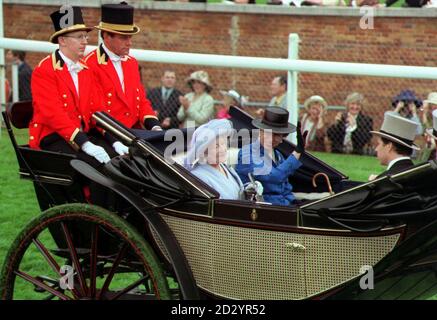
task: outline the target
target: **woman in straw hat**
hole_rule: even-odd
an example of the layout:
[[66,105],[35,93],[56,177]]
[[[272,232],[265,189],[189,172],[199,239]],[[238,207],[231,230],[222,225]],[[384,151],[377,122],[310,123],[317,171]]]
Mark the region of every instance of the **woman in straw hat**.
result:
[[214,118],[215,114],[214,104],[214,100],[210,94],[212,87],[210,82],[208,72],[201,70],[199,71],[193,72],[187,80],[188,85],[192,91],[184,96],[179,98],[181,104],[177,116],[179,121],[183,122],[182,126],[183,128],[199,126]]
[[324,141],[326,134],[325,115],[326,113],[327,103],[323,97],[315,95],[307,99],[304,104],[305,113],[303,115],[301,119],[302,128],[302,132],[308,131],[306,142],[306,149],[314,151],[325,151],[325,145]]

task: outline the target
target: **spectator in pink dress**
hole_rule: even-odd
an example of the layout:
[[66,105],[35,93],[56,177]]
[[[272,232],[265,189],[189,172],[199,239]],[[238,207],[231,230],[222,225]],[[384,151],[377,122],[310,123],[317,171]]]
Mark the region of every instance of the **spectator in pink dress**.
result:
[[232,117],[229,114],[229,110],[231,106],[241,108],[242,106],[243,97],[236,91],[234,90],[230,90],[228,91],[220,91],[220,92],[223,96],[223,104],[218,106],[217,111],[216,118],[219,119],[228,119]]

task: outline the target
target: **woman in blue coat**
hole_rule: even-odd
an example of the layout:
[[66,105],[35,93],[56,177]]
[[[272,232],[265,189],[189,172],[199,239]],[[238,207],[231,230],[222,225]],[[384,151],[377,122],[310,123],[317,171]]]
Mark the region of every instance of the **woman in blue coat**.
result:
[[274,107],[270,107],[266,109],[263,119],[255,119],[251,122],[256,128],[260,129],[260,135],[258,140],[251,144],[243,146],[238,155],[238,162],[236,169],[243,183],[249,182],[249,173],[258,181],[262,183],[264,189],[263,196],[265,201],[277,205],[292,205],[295,199],[292,193],[293,188],[289,181],[289,176],[293,174],[302,164],[299,160],[301,153],[304,152],[304,139],[301,134],[300,125],[298,122],[297,135],[297,145],[294,151],[286,158],[278,151],[275,149],[289,133],[296,131],[296,127],[288,123],[289,112],[282,108]]

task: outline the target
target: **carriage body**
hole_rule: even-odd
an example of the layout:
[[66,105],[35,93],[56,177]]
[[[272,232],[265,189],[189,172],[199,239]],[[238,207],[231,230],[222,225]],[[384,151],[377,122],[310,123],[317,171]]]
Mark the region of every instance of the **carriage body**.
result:
[[[435,263],[436,240],[433,236],[437,211],[437,189],[433,186],[437,176],[437,167],[435,162],[424,163],[404,172],[365,183],[350,181],[345,175],[309,154],[303,154],[303,165],[291,179],[296,192],[314,199],[302,201],[294,207],[275,206],[267,203],[241,200],[221,200],[215,191],[184,169],[179,163],[185,150],[170,159],[164,156],[164,150],[173,142],[165,138],[165,133],[143,132],[142,139],[105,115],[99,113],[94,117],[98,124],[131,146],[129,157],[115,157],[100,173],[70,156],[51,152],[31,150],[26,146],[18,146],[11,132],[11,138],[17,153],[21,177],[33,180],[36,185],[44,185],[53,196],[47,201],[46,190],[37,192],[39,203],[51,203],[49,213],[61,206],[68,217],[68,204],[75,203],[75,211],[82,205],[87,212],[87,200],[81,191],[90,180],[111,191],[117,204],[109,209],[110,213],[129,225],[149,247],[153,267],[146,268],[149,273],[158,272],[157,281],[152,275],[152,288],[145,294],[131,294],[125,289],[126,298],[155,297],[252,299],[354,298],[364,295],[356,286],[363,266],[372,266],[377,271],[376,278],[379,283],[390,280],[395,275],[405,280],[419,272],[428,272]],[[114,292],[104,295],[90,284],[92,277],[99,273],[103,276],[111,273],[96,267],[105,258],[113,267],[121,251],[116,232],[104,234],[100,231],[98,245],[95,226],[83,223],[78,219],[66,229],[63,223],[53,226],[50,231],[56,244],[55,255],[72,260],[76,270],[82,269],[83,273],[74,297],[86,292],[93,297],[119,297]],[[7,284],[14,276],[8,276],[6,270],[18,269],[18,257],[14,263],[5,262],[1,282],[2,298],[10,298],[11,292]],[[249,115],[237,109],[231,109],[232,120],[236,129],[252,129]],[[143,259],[134,258],[135,254],[127,254],[122,267],[127,271],[144,272]],[[330,195],[328,185],[319,183],[318,188],[312,185],[313,177],[320,172],[327,176],[335,193]],[[292,152],[293,144],[285,142],[278,148],[285,156]],[[173,277],[177,289],[168,289],[158,283]],[[72,244],[90,260],[79,254],[76,260],[72,258]],[[231,158],[235,158],[239,146],[246,142],[240,139],[236,148],[230,150]],[[5,114],[7,124],[13,118],[13,114]],[[185,141],[189,140],[186,131],[180,131]],[[425,293],[429,296],[434,290],[432,285]],[[122,222],[113,222],[123,228],[127,228]],[[419,249],[416,255],[411,248]]]

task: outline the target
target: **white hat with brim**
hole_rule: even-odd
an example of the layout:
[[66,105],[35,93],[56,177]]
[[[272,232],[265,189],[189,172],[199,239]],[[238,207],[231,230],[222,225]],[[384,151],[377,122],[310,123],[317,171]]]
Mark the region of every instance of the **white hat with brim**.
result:
[[189,148],[186,156],[184,160],[184,167],[190,171],[194,168],[204,154],[208,147],[214,142],[217,137],[224,136],[232,136],[234,132],[232,122],[226,119],[214,119],[198,127],[193,134]]
[[327,108],[327,104],[326,100],[322,97],[317,95],[314,95],[307,99],[304,103],[304,108],[307,110],[312,103],[316,103],[316,102],[321,104],[325,109]]
[[420,150],[420,148],[414,144],[414,140],[417,132],[418,124],[415,122],[408,119],[404,118],[393,112],[386,112],[384,116],[384,120],[382,125],[380,131],[370,131],[371,133],[403,146],[416,150]]
[[426,100],[422,101],[425,103],[437,105],[437,92],[431,92],[428,96]]
[[240,94],[236,91],[235,90],[231,90],[227,91],[221,90],[220,93],[224,96],[228,96],[235,100],[238,104],[241,104],[241,98]]

